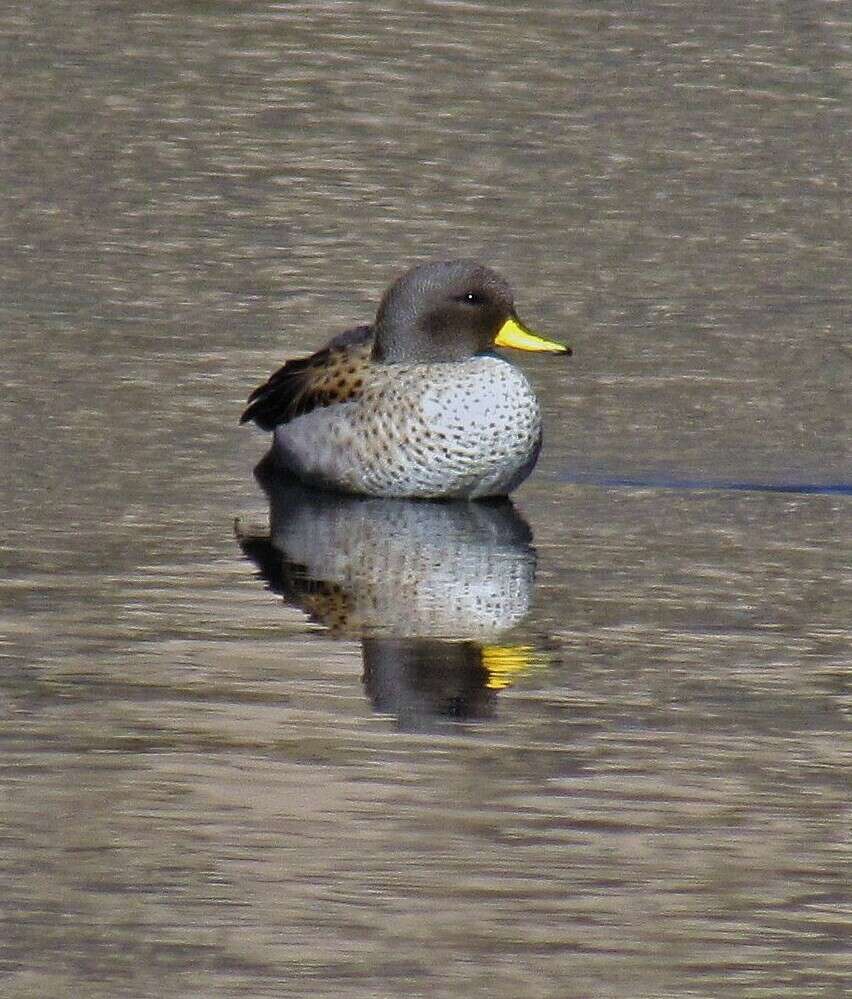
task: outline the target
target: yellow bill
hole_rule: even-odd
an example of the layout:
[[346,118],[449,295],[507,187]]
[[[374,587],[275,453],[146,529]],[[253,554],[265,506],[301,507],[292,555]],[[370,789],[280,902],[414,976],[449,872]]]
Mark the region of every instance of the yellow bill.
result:
[[572,352],[570,347],[564,344],[541,337],[525,327],[516,316],[511,316],[503,325],[498,332],[495,342],[495,346],[531,351],[560,353],[570,355]]
[[517,679],[533,671],[548,666],[548,660],[531,646],[506,646],[484,645],[482,649],[482,664],[488,672],[487,687],[493,690],[499,690],[508,687]]

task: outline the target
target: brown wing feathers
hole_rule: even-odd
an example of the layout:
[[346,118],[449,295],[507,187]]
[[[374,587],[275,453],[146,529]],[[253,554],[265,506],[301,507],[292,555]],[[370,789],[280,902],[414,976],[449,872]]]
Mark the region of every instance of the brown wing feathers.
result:
[[261,428],[268,431],[316,408],[358,398],[362,391],[366,369],[370,362],[372,339],[364,329],[338,338],[327,347],[308,357],[289,361],[266,381],[252,392],[239,422],[253,421]]

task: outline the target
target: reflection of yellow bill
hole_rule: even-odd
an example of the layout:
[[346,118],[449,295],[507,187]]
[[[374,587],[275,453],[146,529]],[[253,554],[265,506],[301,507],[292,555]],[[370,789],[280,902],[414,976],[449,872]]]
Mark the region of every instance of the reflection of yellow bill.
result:
[[482,649],[482,663],[488,672],[487,687],[492,690],[500,690],[510,685],[518,679],[537,669],[544,668],[547,664],[546,658],[530,646],[497,646],[485,645]]
[[503,325],[498,332],[495,342],[495,346],[531,351],[561,353],[571,355],[571,348],[564,344],[546,339],[537,335],[523,325],[517,317],[511,316]]

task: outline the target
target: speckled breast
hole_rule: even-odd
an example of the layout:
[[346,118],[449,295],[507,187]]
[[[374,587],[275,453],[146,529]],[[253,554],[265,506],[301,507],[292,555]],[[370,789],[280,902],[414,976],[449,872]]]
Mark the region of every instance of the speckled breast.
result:
[[497,357],[479,357],[463,362],[440,364],[392,365],[377,367],[360,400],[315,411],[277,429],[276,447],[283,462],[307,480],[346,491],[376,496],[473,498],[507,494],[529,474],[537,459],[541,438],[541,413],[532,388],[520,369]]

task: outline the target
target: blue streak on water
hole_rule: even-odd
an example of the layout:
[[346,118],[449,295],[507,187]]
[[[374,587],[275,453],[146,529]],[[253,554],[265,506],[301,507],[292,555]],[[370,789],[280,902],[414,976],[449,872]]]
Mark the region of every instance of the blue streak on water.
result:
[[664,476],[654,477],[634,477],[595,475],[581,475],[562,479],[569,483],[621,488],[655,488],[689,490],[719,490],[757,492],[833,495],[852,495],[852,482],[830,482],[826,483],[804,482],[755,482],[719,479],[682,479]]

